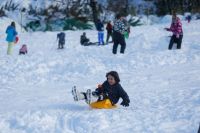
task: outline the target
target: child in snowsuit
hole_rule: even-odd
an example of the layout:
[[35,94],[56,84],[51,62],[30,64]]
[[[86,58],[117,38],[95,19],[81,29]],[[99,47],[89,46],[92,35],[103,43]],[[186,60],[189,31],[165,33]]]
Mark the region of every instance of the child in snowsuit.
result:
[[113,41],[113,34],[112,36],[113,32],[113,27],[111,23],[111,22],[110,20],[107,24],[106,28],[107,32],[107,36],[106,43],[108,43],[110,36],[112,39],[112,43]]
[[84,31],[83,35],[81,35],[80,41],[81,45],[87,46],[88,45],[90,40],[86,37],[86,33]]
[[101,21],[100,19],[99,19],[96,25],[96,26],[98,33],[98,41],[99,45],[104,45],[104,25]]
[[172,23],[170,28],[165,28],[166,30],[172,32],[173,34],[171,38],[170,43],[168,49],[171,50],[173,46],[174,43],[177,43],[177,49],[181,49],[181,47],[183,36],[182,24],[179,17],[178,18],[176,14],[174,11],[172,18]]
[[10,55],[12,54],[12,51],[14,43],[15,43],[17,34],[18,34],[16,30],[15,22],[12,22],[10,26],[7,27],[6,32],[7,36],[6,40],[8,43],[8,45],[7,54]]
[[113,54],[116,54],[117,53],[117,49],[119,44],[121,45],[121,48],[120,53],[123,54],[124,54],[126,46],[125,38],[124,35],[126,31],[126,28],[124,23],[120,15],[118,14],[116,17],[116,19],[114,23],[113,34],[114,43],[113,48]]
[[58,49],[63,49],[65,44],[65,33],[61,32],[62,33],[57,34],[58,44]]
[[24,55],[28,53],[27,46],[24,44],[23,44],[19,51],[19,55],[23,54]]
[[[127,107],[128,107],[130,102],[129,97],[125,91],[120,84],[120,79],[118,73],[116,71],[112,71],[106,74],[106,76],[107,80],[101,85],[100,84],[96,90],[92,92],[92,96],[98,98],[97,102],[94,102],[89,105],[93,108],[111,108],[116,107],[115,103],[116,105],[121,97],[123,101],[121,103],[122,106]],[[87,94],[83,92],[81,93],[83,96],[82,100],[85,99],[87,100]]]

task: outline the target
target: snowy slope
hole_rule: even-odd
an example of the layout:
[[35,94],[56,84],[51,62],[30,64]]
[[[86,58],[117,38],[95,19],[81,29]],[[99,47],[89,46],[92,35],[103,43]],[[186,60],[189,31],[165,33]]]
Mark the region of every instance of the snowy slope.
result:
[[[117,132],[132,133],[196,133],[200,119],[200,40],[200,26],[199,28],[200,21],[194,21],[190,24],[184,23],[184,32],[183,49],[179,51],[168,51],[169,33],[162,29],[170,24],[161,24],[150,26],[143,26],[132,29],[130,38],[127,42],[127,50],[125,55],[112,55],[111,51],[112,45],[101,47],[83,47],[79,45],[79,37],[82,31],[66,31],[67,39],[66,49],[62,51],[56,50],[56,32],[52,32],[20,33],[20,40],[19,44],[15,46],[13,56],[6,56],[6,43],[4,37],[4,27],[0,27],[1,31],[0,48],[0,132],[3,133],[96,133],[104,132],[109,133],[119,133]],[[70,92],[73,85],[77,85],[81,92],[89,88],[94,89],[98,83],[102,83],[105,79],[105,73],[111,70],[115,70],[119,72],[121,79],[121,84],[128,93],[131,101],[130,108],[124,108],[119,105],[117,109],[109,110],[92,110],[83,102],[74,103]],[[25,56],[18,56],[18,50],[22,43],[28,44],[29,54]],[[92,41],[96,41],[97,35],[96,31],[87,31],[88,36]]]

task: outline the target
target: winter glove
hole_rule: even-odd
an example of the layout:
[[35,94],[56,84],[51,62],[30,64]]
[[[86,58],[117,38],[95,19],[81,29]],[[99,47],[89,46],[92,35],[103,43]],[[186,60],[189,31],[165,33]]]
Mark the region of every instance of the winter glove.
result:
[[126,101],[122,101],[121,105],[125,107],[128,107],[129,106],[129,102]]
[[93,91],[92,94],[94,97],[98,97],[99,96],[97,91]]

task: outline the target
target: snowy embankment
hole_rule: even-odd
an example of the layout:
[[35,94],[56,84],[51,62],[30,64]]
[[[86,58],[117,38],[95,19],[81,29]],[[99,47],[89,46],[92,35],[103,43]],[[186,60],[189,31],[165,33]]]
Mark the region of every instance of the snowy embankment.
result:
[[[1,33],[0,50],[0,133],[77,133],[110,132],[115,133],[119,132],[130,133],[196,133],[200,119],[200,40],[200,21],[194,21],[190,24],[184,23],[184,37],[182,50],[176,51],[177,50],[168,51],[169,34],[162,29],[170,24],[162,24],[158,25],[137,27],[133,29],[129,40],[127,40],[127,47],[125,55],[111,55],[112,45],[99,47],[95,46],[87,47],[83,47],[79,45],[79,37],[82,31],[66,31],[67,41],[65,50],[61,51],[57,50],[56,37],[56,32],[51,33],[49,32],[44,33],[40,32],[32,33],[20,33],[20,42],[16,45],[12,56],[6,56],[6,50],[7,46],[4,37],[5,24],[0,29]],[[72,101],[71,89],[74,84],[82,91],[89,88],[94,89],[98,83],[102,83],[105,79],[105,73],[111,70],[115,70],[119,72],[121,79],[121,84],[128,93],[131,101],[130,108],[124,108],[119,105],[117,109],[109,110],[92,110],[83,102],[76,103]],[[28,45],[29,54],[25,56],[18,56],[18,50],[23,43]],[[87,31],[88,36],[92,41],[96,41],[96,31]]]

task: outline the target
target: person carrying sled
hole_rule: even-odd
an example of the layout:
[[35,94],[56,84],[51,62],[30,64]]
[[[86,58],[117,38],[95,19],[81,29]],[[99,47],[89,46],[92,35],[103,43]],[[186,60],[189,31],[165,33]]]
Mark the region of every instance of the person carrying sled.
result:
[[[121,97],[123,101],[121,103],[122,106],[127,107],[128,107],[130,102],[129,97],[125,91],[120,84],[120,79],[118,74],[116,71],[112,71],[106,74],[106,76],[107,80],[101,85],[100,84],[96,90],[92,92],[92,96],[95,97],[96,97],[99,99],[95,102],[91,103],[89,102],[90,107],[95,108],[101,109],[104,108],[108,109],[113,108],[115,108],[117,103]],[[83,92],[79,94],[79,99],[88,101],[89,100],[89,96],[88,93]]]
[[10,26],[7,27],[6,32],[7,36],[6,40],[8,43],[7,54],[10,55],[12,54],[13,45],[15,44],[17,35],[18,34],[16,30],[15,22],[12,22]]
[[96,28],[98,32],[98,44],[100,45],[104,45],[104,26],[103,21],[102,23],[100,19],[99,18],[96,24]]
[[123,54],[124,54],[126,46],[125,38],[124,35],[126,31],[126,28],[124,23],[120,15],[118,14],[116,17],[116,19],[114,23],[113,34],[113,39],[114,43],[113,48],[113,54],[117,54],[117,50],[119,43],[121,46],[121,48],[120,53]]
[[28,45],[23,44],[19,51],[19,55],[23,55],[22,54],[24,55],[28,53],[27,46]]
[[110,37],[112,38],[112,43],[113,41],[113,27],[111,23],[111,22],[110,20],[107,24],[106,28],[107,32],[107,37],[106,41],[107,45]]
[[169,28],[165,28],[166,30],[172,32],[173,34],[170,41],[168,49],[171,50],[173,46],[174,43],[177,43],[177,49],[181,49],[181,47],[183,36],[182,24],[180,18],[175,14],[177,13],[173,12],[172,19],[171,27]]
[[57,35],[58,45],[58,49],[64,49],[65,41],[65,34],[66,33],[62,32],[58,34]]
[[80,41],[81,45],[85,46],[89,45],[90,40],[86,37],[86,33],[84,31],[83,34],[81,36]]

